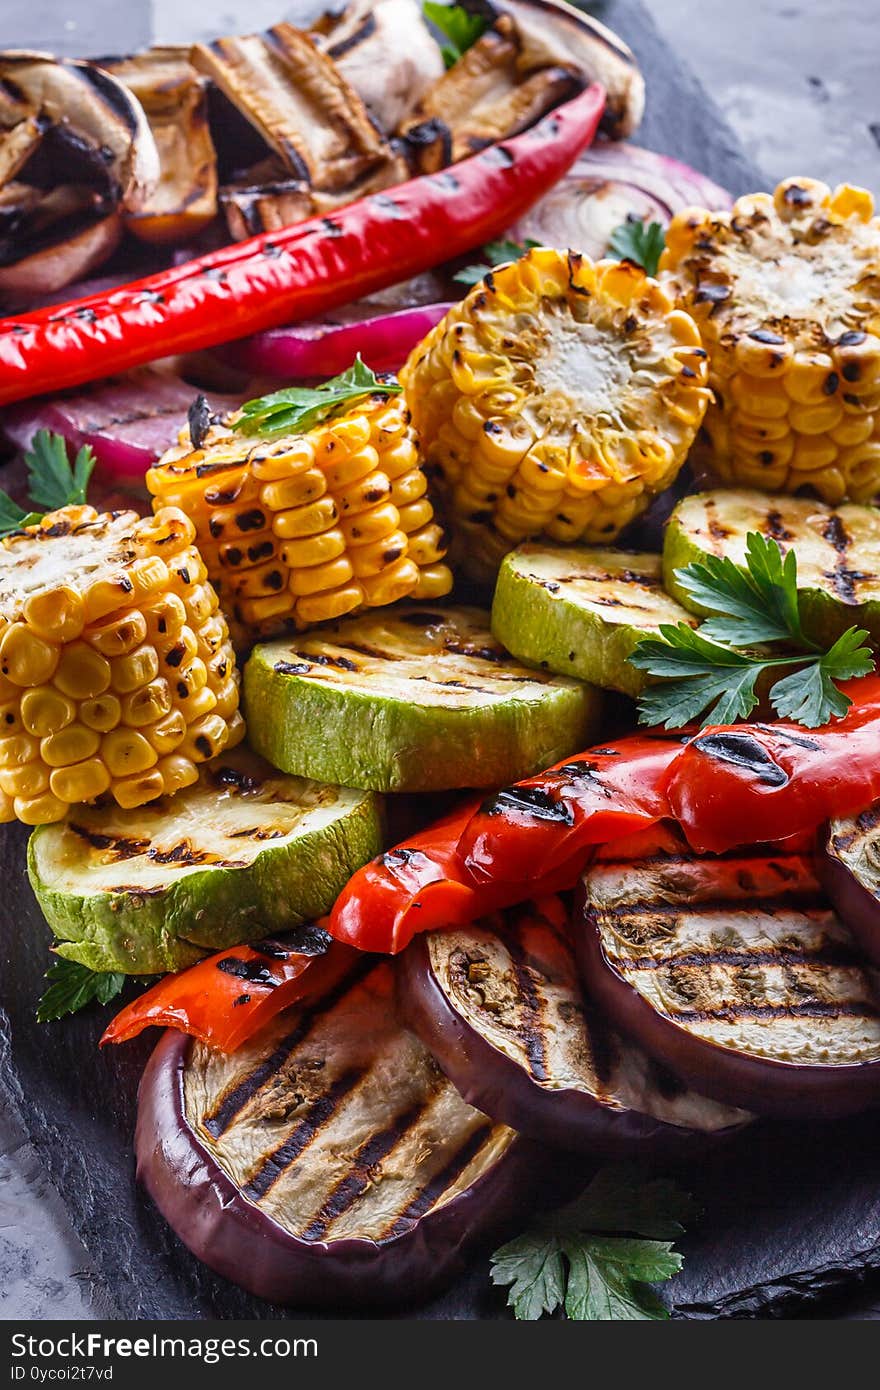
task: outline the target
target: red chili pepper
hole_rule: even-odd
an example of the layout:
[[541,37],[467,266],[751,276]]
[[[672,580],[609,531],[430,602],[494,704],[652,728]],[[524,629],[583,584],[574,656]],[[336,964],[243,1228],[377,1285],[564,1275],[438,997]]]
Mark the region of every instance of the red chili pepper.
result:
[[328,924],[329,933],[337,940],[367,951],[395,954],[404,949],[418,932],[462,925],[526,899],[562,891],[575,885],[583,866],[582,856],[551,873],[527,882],[474,883],[457,854],[462,833],[480,804],[471,798],[448,815],[364,866],[353,876],[333,907]]
[[605,104],[605,91],[596,83],[519,136],[490,147],[440,173],[418,177],[394,189],[361,199],[324,218],[313,218],[275,233],[259,236],[119,288],[0,322],[0,404],[107,376],[167,355],[197,350],[322,312],[393,284],[476,247],[506,230],[566,172],[580,152],[592,141]]
[[708,728],[689,741],[671,770],[668,784],[669,806],[697,851],[721,851],[742,844],[785,838],[817,827],[828,818],[856,813],[880,798],[880,674],[848,682],[842,687],[854,702],[844,717],[816,731],[788,722]]
[[670,814],[665,788],[670,765],[682,752],[682,736],[654,733],[634,736],[577,755],[540,774],[505,789],[485,800],[465,827],[459,845],[459,862],[464,872],[481,881],[504,882],[527,881],[556,872],[560,866],[578,859],[582,867],[587,848],[644,830]]
[[127,1006],[113,1019],[101,1038],[101,1045],[128,1041],[150,1026],[176,1028],[226,1052],[233,1052],[282,1009],[331,983],[349,966],[353,953],[329,940],[322,924],[306,931],[298,942],[300,950],[276,940],[234,947],[211,956],[184,971],[167,976]]

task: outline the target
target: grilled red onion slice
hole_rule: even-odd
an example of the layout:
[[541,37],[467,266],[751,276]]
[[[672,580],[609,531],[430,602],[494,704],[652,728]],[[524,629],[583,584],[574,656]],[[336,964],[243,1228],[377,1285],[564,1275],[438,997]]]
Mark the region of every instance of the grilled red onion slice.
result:
[[822,895],[810,857],[793,850],[758,848],[723,857],[697,856],[676,833],[660,831],[600,851],[583,880],[582,929],[575,932],[576,953],[587,990],[615,1023],[690,1085],[718,1099],[765,1114],[825,1118],[854,1113],[880,1103],[880,973],[867,965],[853,938]]
[[689,1091],[638,1047],[615,1032],[583,997],[559,900],[516,909],[470,927],[418,937],[402,957],[398,991],[404,1016],[469,1103],[534,1139],[603,1157],[658,1158],[686,1155],[711,1138],[725,1137],[749,1121],[752,1116]]
[[523,1213],[539,1151],[468,1106],[444,1078],[418,1040],[397,1023],[392,1003],[392,969],[387,963],[365,958],[321,1001],[290,1009],[259,1037],[228,1056],[169,1031],[153,1053],[141,1083],[136,1141],[139,1177],[180,1238],[213,1270],[273,1302],[334,1306],[407,1303],[440,1288],[461,1270],[472,1244],[506,1229]]
[[347,369],[358,354],[376,371],[395,370],[401,366],[411,350],[445,314],[451,306],[446,302],[397,309],[391,312],[377,314],[372,306],[366,317],[362,317],[365,306],[350,306],[324,321],[308,321],[266,332],[230,345],[222,350],[223,359],[247,372],[289,379],[331,377]]
[[818,860],[819,877],[837,911],[859,942],[866,956],[880,969],[880,802],[857,816],[834,820],[829,824],[824,845]]
[[[38,429],[46,429],[62,435],[74,450],[89,443],[98,459],[98,481],[126,484],[141,483],[145,472],[162,452],[177,442],[178,433],[186,421],[188,409],[198,392],[195,388],[170,372],[146,366],[123,376],[54,397],[33,400],[5,408],[1,428],[12,443],[21,448],[27,448]],[[238,407],[240,400],[209,394],[210,410],[222,413]]]
[[517,223],[510,235],[519,242],[531,238],[546,246],[568,247],[596,258],[606,255],[611,233],[630,216],[666,224],[677,211],[692,204],[713,210],[731,207],[730,194],[703,175],[676,160],[628,143],[598,142],[584,153],[565,177]]

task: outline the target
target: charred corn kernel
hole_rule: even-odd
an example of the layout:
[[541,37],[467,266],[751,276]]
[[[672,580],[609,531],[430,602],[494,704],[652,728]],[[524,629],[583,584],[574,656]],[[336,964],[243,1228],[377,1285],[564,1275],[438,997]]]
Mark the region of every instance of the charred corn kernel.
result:
[[24,603],[22,612],[25,622],[39,636],[50,642],[64,643],[74,640],[81,635],[85,621],[85,606],[81,595],[75,588],[62,584],[56,588],[34,593]]
[[880,225],[869,193],[843,184],[833,192],[824,184],[805,177],[780,182],[773,195],[740,198],[730,212],[711,213],[689,208],[672,220],[661,266],[680,303],[697,320],[709,359],[709,380],[715,397],[704,418],[713,472],[724,482],[789,493],[805,487],[830,503],[871,500],[880,493],[880,450],[876,463],[864,460],[864,444],[880,441],[880,255]]
[[[211,716],[215,749],[242,737],[243,724],[238,712],[238,679],[226,624],[200,554],[193,544],[195,525],[180,511],[160,507],[145,521],[132,512],[103,515],[86,506],[60,509],[35,526],[0,541],[0,773],[6,779],[3,806],[34,824],[59,817],[73,803],[112,791],[120,780],[129,784],[125,797],[161,795],[163,780],[152,773],[160,757],[174,757],[191,724]],[[259,482],[252,480],[253,497],[258,500]],[[207,661],[219,663],[208,673]]]
[[158,767],[143,774],[115,781],[112,785],[112,796],[123,809],[131,809],[147,803],[162,795],[165,789],[163,776]]
[[180,755],[170,755],[160,759],[155,771],[162,776],[163,790],[164,795],[170,795],[192,784],[198,780],[198,771],[196,765],[189,759]]
[[440,564],[432,565],[420,565],[419,574],[419,579],[412,596],[419,600],[426,600],[431,601],[441,597],[448,592],[447,584],[449,571],[445,565]]
[[77,708],[73,701],[51,687],[46,686],[33,690],[26,691],[21,698],[21,719],[28,733],[40,738],[57,733],[71,723],[76,716]]
[[157,753],[145,736],[136,730],[121,727],[104,735],[100,743],[101,757],[111,775],[114,779],[141,773],[154,766],[157,760]]
[[184,738],[186,731],[186,721],[180,710],[175,708],[166,716],[144,730],[144,734],[159,756],[165,756],[177,748]]
[[0,638],[0,672],[16,685],[24,687],[39,686],[51,679],[59,663],[60,649],[55,643],[45,641],[37,635],[25,623],[9,623]]
[[108,732],[119,724],[122,713],[121,704],[118,698],[111,693],[107,692],[98,697],[80,702],[79,708],[79,718],[88,727],[102,733]]
[[7,823],[15,820],[14,799],[7,795],[0,787],[0,823]]
[[40,755],[44,764],[52,769],[69,765],[90,757],[96,753],[101,745],[101,738],[97,732],[79,723],[73,723],[57,733],[44,737],[40,743]]
[[87,642],[106,658],[111,659],[127,655],[143,642],[147,635],[147,622],[143,613],[137,609],[131,609],[89,629],[85,636]]
[[219,714],[213,713],[204,716],[193,723],[188,729],[180,750],[183,755],[189,757],[194,761],[204,761],[212,757],[225,746],[227,723]]
[[[360,545],[350,551],[350,561],[354,577],[358,579],[379,575],[392,564],[408,554],[408,538],[404,532],[398,531],[382,539],[367,545]],[[408,556],[418,565],[419,561],[413,553]]]
[[74,699],[81,700],[93,698],[103,693],[109,687],[111,679],[111,666],[109,661],[85,642],[81,640],[64,647],[54,677],[54,684],[65,694]]
[[111,778],[103,762],[96,756],[81,762],[56,769],[50,774],[49,782],[52,793],[62,802],[74,803],[92,800],[110,789]]
[[363,578],[360,582],[364,592],[365,602],[370,606],[382,606],[395,602],[413,591],[418,582],[419,572],[414,562],[408,558],[403,558],[388,567],[380,574]]
[[50,779],[49,770],[38,759],[19,767],[0,771],[0,789],[11,800],[17,797],[34,798],[48,789]]
[[[198,545],[238,641],[330,619],[379,601],[379,593],[400,594],[403,575],[417,585],[418,561],[396,569],[387,585],[371,584],[370,597],[354,578],[355,570],[378,582],[378,566],[399,566],[409,545],[408,535],[434,521],[408,411],[400,399],[365,398],[303,434],[258,442],[235,433],[234,424],[213,427],[202,449],[187,451],[185,438],[147,474],[156,509],[173,501],[184,505],[195,526]],[[443,578],[438,556],[432,556],[432,587],[439,592]],[[179,569],[172,564],[172,588],[187,600]],[[200,624],[205,613],[189,605],[193,625]],[[210,656],[208,641],[199,636],[199,654]],[[373,548],[355,562],[353,555],[356,546]],[[404,525],[400,508],[411,510]],[[447,571],[445,593],[451,588],[451,576]]]
[[[567,524],[567,540],[609,540],[675,477],[692,444],[709,400],[706,363],[695,322],[678,308],[667,291],[630,262],[599,261],[547,249],[534,249],[518,261],[493,272],[491,283],[478,286],[440,322],[410,356],[400,376],[430,470],[434,470],[460,563],[474,577],[489,579],[506,551],[524,537],[549,530],[587,492],[597,499],[581,515],[581,529]],[[412,537],[434,520],[419,489],[405,479],[394,481],[392,497],[400,512],[400,528]]]
[[34,826],[55,822],[63,818],[68,809],[68,804],[48,791],[32,798],[16,797],[13,802],[14,816],[24,824]]

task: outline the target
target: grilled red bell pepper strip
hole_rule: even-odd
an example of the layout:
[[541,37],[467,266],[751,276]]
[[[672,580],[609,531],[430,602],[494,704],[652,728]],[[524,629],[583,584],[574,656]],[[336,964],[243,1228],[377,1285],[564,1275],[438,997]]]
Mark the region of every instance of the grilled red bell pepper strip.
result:
[[333,938],[363,950],[394,954],[404,949],[418,932],[464,925],[478,918],[534,896],[555,893],[574,886],[583,868],[583,857],[562,866],[552,874],[532,879],[529,883],[474,883],[458,858],[457,847],[463,831],[480,803],[472,798],[433,825],[428,827],[356,871],[329,914],[328,929]]
[[558,181],[593,138],[605,105],[605,90],[594,84],[520,135],[490,147],[440,173],[421,176],[395,188],[363,198],[331,214],[259,236],[107,292],[0,322],[0,404],[117,373],[157,358],[208,347],[295,320],[320,316],[324,311],[372,293],[476,247],[504,231]]
[[126,1007],[113,1019],[101,1038],[101,1045],[128,1041],[150,1026],[176,1028],[225,1052],[232,1052],[283,1009],[333,982],[351,961],[353,953],[331,941],[322,924],[306,927],[288,942],[274,939],[221,951],[180,972],[165,977]]
[[828,818],[858,813],[880,798],[880,674],[848,682],[841,687],[854,702],[844,717],[816,730],[785,721],[767,725],[755,724],[708,728],[690,740],[669,773],[668,793],[671,810],[697,851],[722,851],[738,845],[783,838],[814,829]]
[[683,750],[682,735],[651,733],[633,736],[589,750],[493,795],[483,802],[465,827],[459,845],[460,868],[476,881],[509,883],[530,880],[556,872],[560,866],[578,859],[582,867],[590,847],[644,830],[671,813],[665,789],[670,766]]

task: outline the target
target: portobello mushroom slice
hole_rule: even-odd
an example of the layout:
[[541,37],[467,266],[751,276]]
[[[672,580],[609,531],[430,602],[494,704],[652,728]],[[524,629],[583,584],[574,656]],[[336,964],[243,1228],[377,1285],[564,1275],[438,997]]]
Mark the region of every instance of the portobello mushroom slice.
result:
[[432,83],[443,75],[444,65],[439,46],[427,28],[418,0],[380,0],[375,5],[369,0],[355,0],[339,16],[325,16],[311,33],[316,45],[332,59],[343,78],[361,97],[371,117],[384,131],[393,131],[419,101]]
[[857,939],[867,958],[880,969],[880,802],[854,817],[836,819],[830,822],[818,861],[818,874],[835,908]]
[[374,796],[280,774],[242,747],[204,765],[195,784],[134,811],[108,805],[74,807],[65,821],[38,828],[29,841],[28,870],[34,893],[57,939],[56,952],[96,970],[151,974],[185,967],[210,952],[287,929],[327,911],[353,872],[382,849],[382,829],[378,800]]
[[143,107],[159,154],[160,176],[156,190],[124,218],[128,229],[141,240],[159,244],[183,242],[198,234],[217,213],[217,159],[208,122],[205,80],[188,61],[187,50],[156,48],[129,58],[104,63],[103,68],[121,81]]
[[272,1303],[333,1306],[410,1303],[445,1285],[462,1269],[469,1249],[491,1234],[500,1234],[526,1202],[536,1157],[529,1145],[464,1102],[416,1037],[398,1023],[393,1006],[393,974],[389,964],[362,956],[324,996],[288,1010],[265,1033],[228,1055],[168,1032],[153,1053],[140,1086],[136,1142],[138,1177],[183,1242],[212,1269]]
[[256,645],[244,669],[244,692],[251,745],[280,768],[340,784],[399,792],[500,786],[530,774],[589,744],[598,716],[598,693],[582,683],[526,669],[490,637],[486,613],[470,608],[437,609],[410,604],[342,620],[302,635]]
[[832,909],[817,880],[811,856],[782,847],[757,847],[720,856],[695,855],[677,830],[661,829],[600,850],[582,881],[582,925],[575,928],[575,946],[586,990],[614,1023],[689,1085],[723,1102],[766,1114],[826,1118],[854,1113],[880,1103],[880,973],[867,963],[848,927]]
[[400,1002],[405,1018],[467,1101],[535,1140],[604,1157],[655,1158],[692,1152],[701,1141],[728,1135],[752,1119],[749,1114],[693,1093],[635,1043],[622,1039],[583,995],[561,901],[557,899],[518,908],[463,929],[435,932],[416,938],[400,960]]

